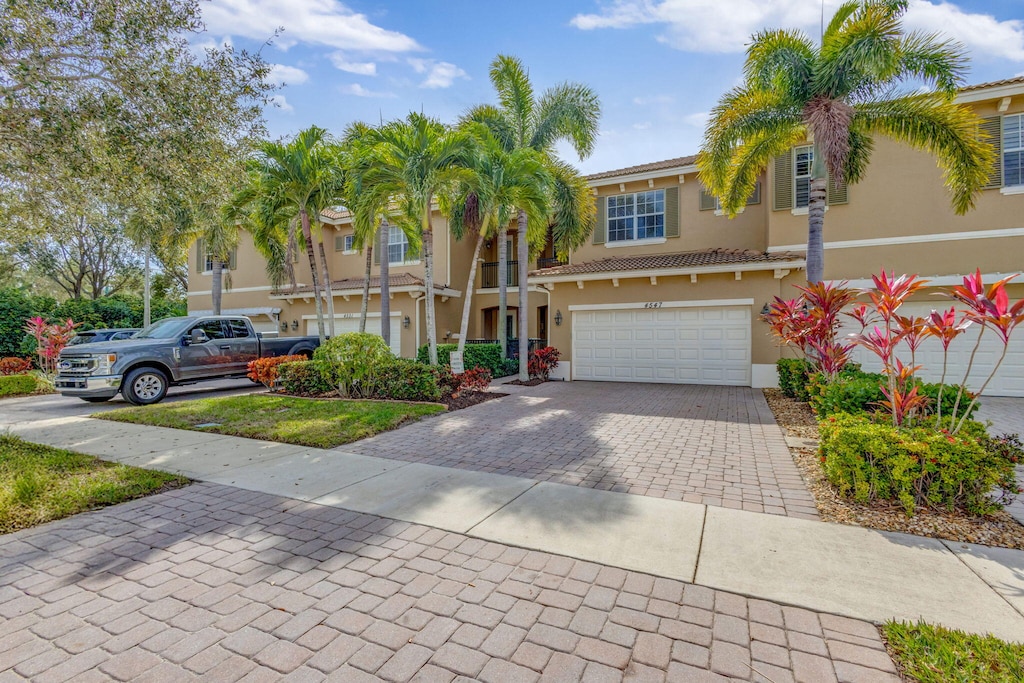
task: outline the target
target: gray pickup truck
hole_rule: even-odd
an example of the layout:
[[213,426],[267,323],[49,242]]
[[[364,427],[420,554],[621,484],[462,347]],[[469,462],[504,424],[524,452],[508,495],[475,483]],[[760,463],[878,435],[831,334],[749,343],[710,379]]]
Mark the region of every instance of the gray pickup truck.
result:
[[121,392],[125,400],[136,405],[154,404],[163,399],[169,386],[189,384],[201,381],[246,376],[248,362],[257,358],[284,355],[311,356],[320,341],[317,337],[266,338],[256,333],[248,318],[235,316],[193,316],[162,319],[127,340],[68,346],[59,354],[55,387],[63,396],[74,396],[90,402],[107,401]]

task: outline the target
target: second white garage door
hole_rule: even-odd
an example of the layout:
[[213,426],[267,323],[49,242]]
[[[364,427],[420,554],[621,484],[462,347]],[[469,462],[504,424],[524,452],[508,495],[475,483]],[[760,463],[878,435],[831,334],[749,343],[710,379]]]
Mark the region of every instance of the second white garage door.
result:
[[574,379],[604,381],[707,384],[749,386],[751,382],[751,315],[749,306],[718,306],[645,309],[638,308],[573,312],[573,333],[572,370]]
[[[358,314],[336,314],[335,334],[341,334],[351,332],[358,332],[359,326],[359,319]],[[401,356],[401,313],[393,313],[391,317],[390,332],[390,344],[392,352],[397,356]],[[366,325],[366,332],[380,335],[380,314],[374,317],[368,317]],[[318,325],[315,317],[307,317],[306,334],[310,336],[318,335]],[[325,329],[328,324],[325,319]]]

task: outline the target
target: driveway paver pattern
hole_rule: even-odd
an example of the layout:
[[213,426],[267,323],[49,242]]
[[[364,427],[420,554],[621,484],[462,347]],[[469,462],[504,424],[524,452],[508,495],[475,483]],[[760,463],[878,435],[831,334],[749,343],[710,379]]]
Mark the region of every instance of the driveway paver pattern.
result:
[[[975,417],[983,422],[988,421],[992,422],[992,432],[996,434],[1017,434],[1024,440],[1024,398],[1010,397],[995,397],[985,396],[980,399],[980,407]],[[1005,509],[1024,525],[1024,495],[1016,497],[1018,498]],[[1017,469],[1017,479],[1019,484],[1024,485],[1024,465],[1019,465]]]
[[549,554],[523,550],[426,527],[215,484],[196,485],[0,537],[0,679],[176,681],[180,680],[445,681],[629,680],[634,681],[899,681],[874,625]]
[[766,513],[819,519],[815,505],[791,457],[784,438],[760,390],[740,387],[582,382],[553,382],[444,416],[436,417],[339,448],[347,452],[528,478]]

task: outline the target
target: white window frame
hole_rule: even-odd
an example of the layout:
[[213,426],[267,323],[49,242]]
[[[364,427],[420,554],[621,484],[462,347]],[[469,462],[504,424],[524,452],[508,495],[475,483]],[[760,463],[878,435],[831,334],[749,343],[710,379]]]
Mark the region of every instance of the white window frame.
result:
[[[1007,167],[1006,158],[1008,154],[1013,153],[1024,156],[1024,113],[1006,115],[1002,116],[1001,136],[1002,148],[1000,161],[1002,169],[1002,187],[1011,188],[1011,192],[1018,190],[1024,193],[1024,169],[1021,170],[1017,183],[1007,183]],[[1007,122],[1012,119],[1016,119],[1017,123],[1016,140],[1012,146],[1007,140]],[[1018,163],[1024,167],[1024,163]]]
[[[807,209],[809,205],[810,183],[813,170],[813,146],[809,145],[795,147],[793,151],[793,207],[794,211],[798,211],[802,209]],[[798,173],[799,163],[798,157],[805,152],[808,156],[807,172],[803,174]],[[807,185],[807,201],[802,204],[799,201],[799,185],[801,181],[806,181]]]
[[[223,262],[222,270],[228,271],[237,269],[237,249],[232,249],[227,261]],[[213,270],[213,253],[206,249],[204,259],[204,269],[203,274],[212,274]],[[234,255],[235,264],[235,268],[230,267],[232,259]]]
[[[606,205],[606,245],[641,242],[665,239],[665,189],[652,189],[643,191],[609,196]],[[638,237],[638,219],[661,216],[660,230],[656,229],[656,234]],[[656,206],[659,202],[662,210],[640,214],[637,211],[640,196],[655,195],[653,201]],[[623,237],[613,236],[614,230],[613,225],[614,221],[625,221],[628,225],[628,234]],[[627,209],[622,216],[613,215],[613,211],[621,208]],[[612,203],[619,200],[626,202],[621,206],[613,206]],[[651,202],[645,199],[645,203]]]
[[[409,245],[408,238],[402,229],[396,226],[388,226],[388,261],[389,265],[410,263],[408,256]],[[401,258],[397,260],[392,257],[393,251],[392,247],[400,247],[401,253]]]

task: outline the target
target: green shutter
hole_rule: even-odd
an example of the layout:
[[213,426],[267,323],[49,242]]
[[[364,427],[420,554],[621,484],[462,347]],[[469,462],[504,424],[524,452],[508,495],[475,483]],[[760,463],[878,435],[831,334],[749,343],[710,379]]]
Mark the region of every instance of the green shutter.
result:
[[373,248],[372,254],[373,258],[373,265],[380,265],[380,244],[379,240],[375,240],[375,244],[371,245]]
[[340,234],[336,234],[334,240],[334,245],[335,251],[344,251],[345,235]]
[[827,205],[848,204],[848,185],[844,182],[836,184],[829,178],[827,186]]
[[228,265],[228,270],[235,270],[237,266],[237,248],[232,248],[229,254]]
[[700,188],[699,205],[699,211],[715,210],[717,207],[717,201],[715,196],[707,192],[703,186]]
[[1002,160],[1002,117],[1000,116],[982,118],[979,129],[993,146],[996,153],[994,161],[989,173],[988,179],[983,189],[987,189],[998,188],[1002,186],[1003,177]]
[[197,261],[196,270],[199,274],[205,272],[205,249],[204,240],[200,238],[196,242],[196,249]]
[[773,164],[774,176],[773,211],[792,209],[793,205],[793,172],[792,153],[788,152],[774,158]]
[[664,207],[665,211],[664,228],[664,233],[666,238],[675,238],[680,236],[679,213],[679,186],[671,186],[664,189],[665,196]]
[[600,196],[596,198],[597,210],[597,218],[593,236],[593,244],[604,244],[606,240],[607,230],[607,201],[606,197]]
[[755,188],[752,194],[748,199],[746,203],[748,205],[755,205],[761,203],[761,181],[756,181]]

